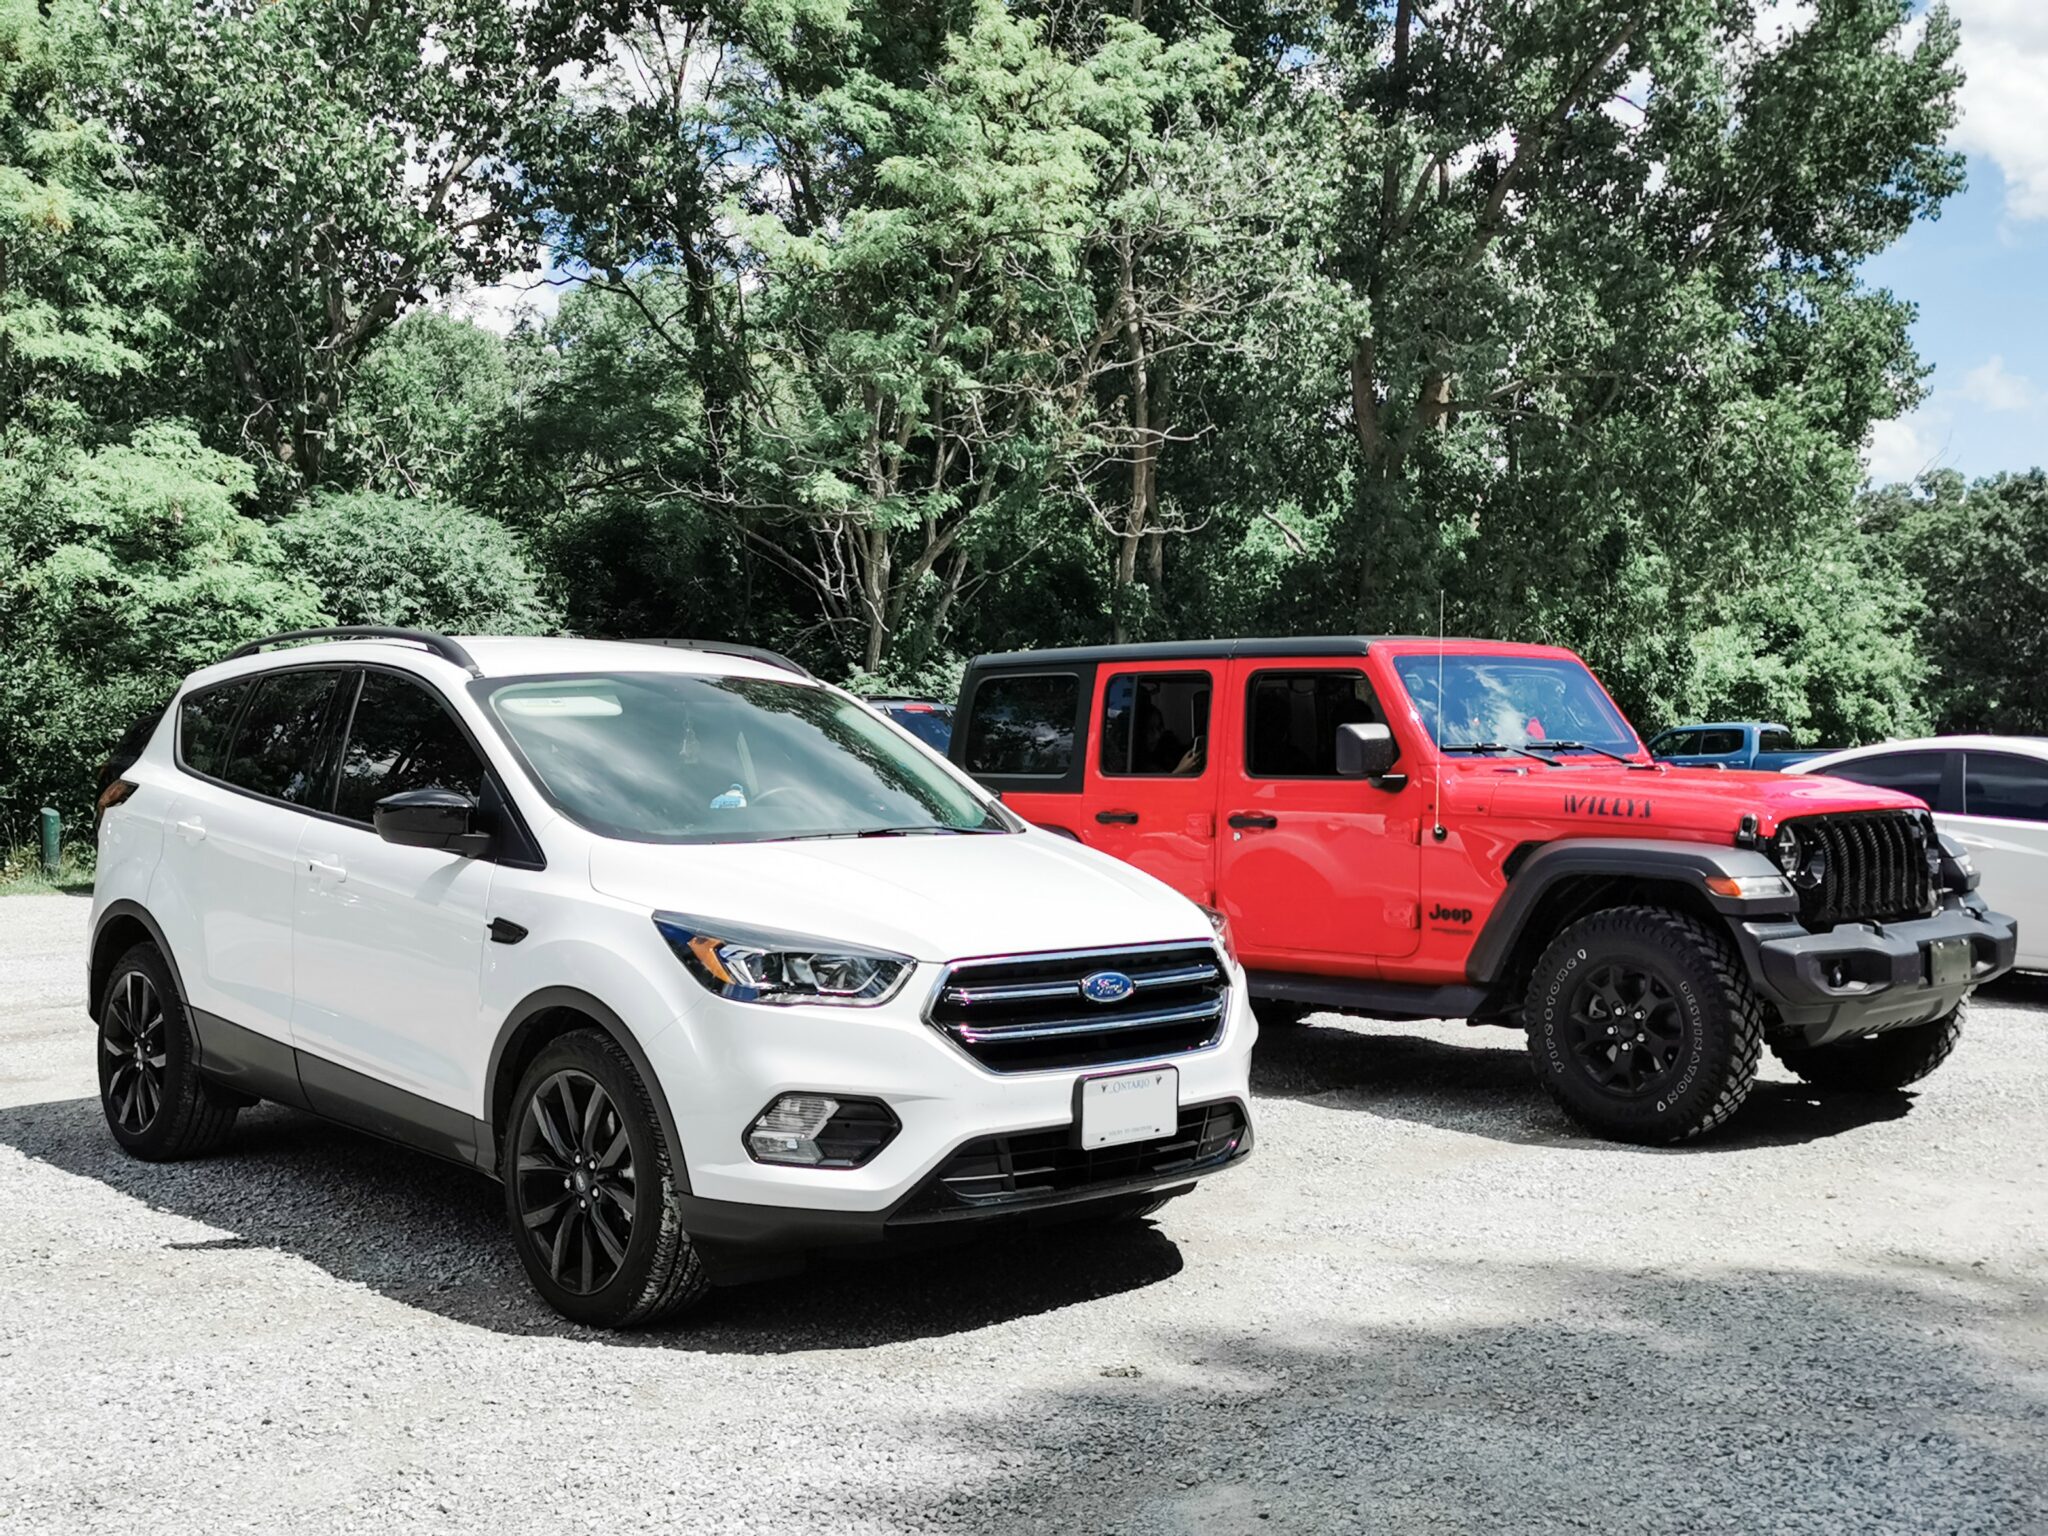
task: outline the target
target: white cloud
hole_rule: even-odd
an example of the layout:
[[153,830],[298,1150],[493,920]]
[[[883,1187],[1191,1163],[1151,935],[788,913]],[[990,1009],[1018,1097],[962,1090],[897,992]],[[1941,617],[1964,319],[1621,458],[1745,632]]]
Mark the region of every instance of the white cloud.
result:
[[2040,0],[1949,0],[1962,29],[1958,63],[1966,75],[1955,143],[1966,152],[1988,156],[1999,168],[2007,183],[2006,212],[2015,219],[2048,219],[2048,4]]
[[1960,396],[1991,411],[2012,413],[2028,411],[2040,401],[2040,394],[2030,380],[2007,369],[2001,355],[1994,355],[1985,362],[1967,373],[1958,389]]
[[1910,480],[1936,467],[1946,451],[1939,415],[1924,408],[1908,415],[1875,424],[1864,455],[1870,481],[1880,484]]
[[505,280],[491,286],[467,288],[448,295],[433,305],[437,310],[507,336],[524,320],[538,325],[554,315],[566,290],[574,284],[562,282],[562,274],[539,268],[509,275]]
[[1812,23],[1816,15],[1816,0],[1767,0],[1760,8],[1755,20],[1754,35],[1757,41],[1769,49],[1779,46]]

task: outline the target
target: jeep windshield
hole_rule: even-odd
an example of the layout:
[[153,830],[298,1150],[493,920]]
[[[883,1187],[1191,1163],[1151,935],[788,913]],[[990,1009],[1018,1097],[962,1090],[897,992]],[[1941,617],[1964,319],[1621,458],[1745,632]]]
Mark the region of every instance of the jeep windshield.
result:
[[1562,658],[1472,654],[1416,654],[1396,657],[1395,671],[1420,713],[1425,730],[1447,751],[1567,754],[1582,752],[1631,758],[1643,752],[1639,740],[1582,663]]
[[537,785],[563,814],[599,835],[644,842],[707,843],[1007,832],[1011,825],[981,796],[862,705],[813,685],[671,672],[529,678],[476,684],[500,729]]

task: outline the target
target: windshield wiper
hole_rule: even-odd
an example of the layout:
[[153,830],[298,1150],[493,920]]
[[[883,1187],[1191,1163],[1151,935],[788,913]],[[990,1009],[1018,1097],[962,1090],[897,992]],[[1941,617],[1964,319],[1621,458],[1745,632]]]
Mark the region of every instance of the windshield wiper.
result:
[[1556,760],[1528,747],[1497,742],[1446,745],[1440,749],[1447,753],[1479,753],[1510,752],[1526,756],[1552,767],[1562,767]]
[[1572,740],[1548,741],[1544,744],[1546,750],[1559,751],[1575,750],[1593,752],[1614,761],[1622,763],[1632,768],[1647,768],[1654,765],[1640,763],[1625,755],[1588,742]]

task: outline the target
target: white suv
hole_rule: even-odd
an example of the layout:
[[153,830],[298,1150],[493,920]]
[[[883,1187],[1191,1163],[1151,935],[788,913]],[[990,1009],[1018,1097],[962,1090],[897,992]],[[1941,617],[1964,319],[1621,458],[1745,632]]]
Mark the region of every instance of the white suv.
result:
[[715,1281],[777,1268],[818,1247],[1046,1210],[1135,1215],[1249,1154],[1247,1063],[1256,1031],[1221,921],[1136,869],[1024,823],[911,736],[777,656],[740,647],[491,638],[360,628],[274,636],[188,678],[140,756],[105,790],[89,964],[104,1112],[120,1145],[145,1159],[187,1156],[219,1145],[240,1106],[272,1098],[477,1167],[502,1179],[513,1238],[534,1285],[569,1318],[614,1327],[671,1316]]

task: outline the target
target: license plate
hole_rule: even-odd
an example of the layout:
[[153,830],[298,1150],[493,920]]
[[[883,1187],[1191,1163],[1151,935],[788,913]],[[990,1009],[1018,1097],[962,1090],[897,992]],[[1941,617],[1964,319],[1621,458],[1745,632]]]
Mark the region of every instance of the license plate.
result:
[[1136,1072],[1080,1079],[1078,1094],[1081,1146],[1092,1149],[1166,1137],[1178,1128],[1178,1072],[1174,1067],[1158,1067]]
[[1937,988],[1964,984],[1970,980],[1973,970],[1973,955],[1971,943],[1966,937],[1931,940],[1926,946],[1930,985]]

